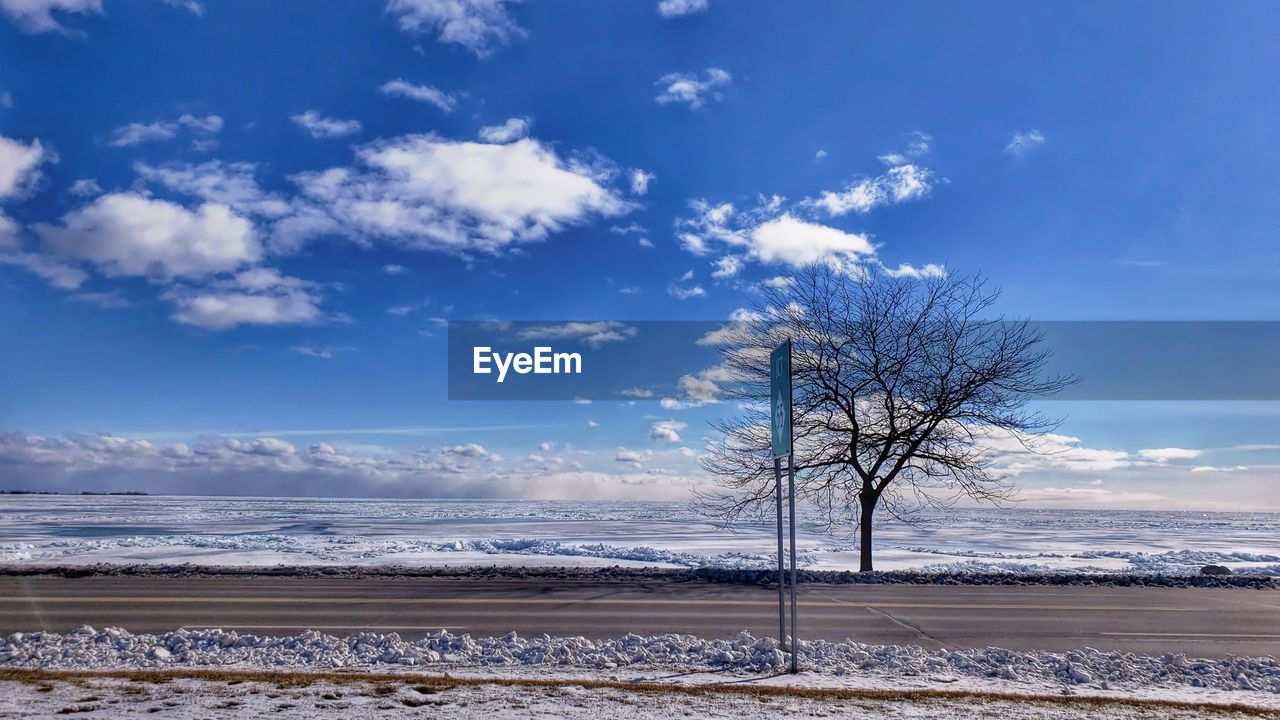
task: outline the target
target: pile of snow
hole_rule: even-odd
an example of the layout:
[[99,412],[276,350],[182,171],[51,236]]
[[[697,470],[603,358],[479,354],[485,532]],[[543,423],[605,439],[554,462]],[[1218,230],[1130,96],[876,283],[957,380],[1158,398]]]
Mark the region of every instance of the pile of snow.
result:
[[[361,682],[358,677],[318,681],[301,686],[251,680],[180,679],[172,682],[148,682],[135,679],[83,677],[35,682],[0,681],[0,713],[7,717],[53,717],[66,714],[81,718],[164,718],[168,720],[207,720],[211,718],[278,718],[282,720],[313,720],[318,717],[365,718],[485,718],[491,720],[554,718],[558,720],[670,720],[691,718],[836,717],[848,720],[880,720],[890,718],[917,720],[952,720],[959,717],[999,718],[1003,720],[1133,720],[1138,717],[1158,717],[1162,720],[1244,719],[1262,713],[1244,713],[1220,707],[1239,696],[1226,694],[1206,700],[1210,692],[1196,690],[1195,707],[1101,702],[1064,703],[966,696],[949,698],[860,697],[852,702],[782,692],[759,696],[729,692],[665,692],[663,678],[646,678],[644,690],[587,687],[576,684],[527,685],[499,680],[482,684],[422,683],[409,674],[397,681]],[[701,684],[717,684],[714,674]]]
[[[103,669],[184,666],[224,666],[301,669],[370,668],[378,666],[503,667],[539,666],[603,670],[626,667],[683,671],[766,671],[781,668],[788,659],[773,638],[757,638],[744,631],[732,640],[703,639],[689,635],[627,636],[600,641],[577,637],[522,637],[513,632],[497,638],[477,638],[440,631],[413,642],[394,634],[360,633],[341,638],[310,630],[298,636],[268,637],[218,630],[179,630],[159,635],[135,634],[115,627],[99,630],[84,626],[70,633],[14,633],[0,643],[0,665],[27,668]],[[1204,688],[1280,693],[1280,661],[1273,657],[1256,658],[1194,659],[1177,653],[1157,657],[1083,649],[1064,653],[1018,652],[995,648],[963,650],[930,650],[915,646],[881,646],[852,642],[800,641],[801,665],[821,675],[918,676],[998,680],[1046,685],[1089,686],[1105,689],[1133,687]]]
[[[102,539],[92,538],[50,541],[39,548],[29,543],[0,545],[0,562],[48,561],[93,554],[111,554],[129,550],[171,548],[233,552],[274,552],[308,556],[308,560],[329,563],[378,561],[391,556],[418,556],[429,553],[464,553],[497,556],[530,556],[597,559],[627,561],[657,566],[695,568],[758,569],[776,567],[776,554],[731,551],[713,555],[647,546],[624,546],[601,543],[569,543],[556,540],[521,538],[490,538],[442,541],[412,539],[374,540],[353,536],[325,536],[320,538],[282,534],[216,535],[183,533],[160,536],[131,536]],[[814,550],[800,550],[797,559],[801,567],[816,563]]]
[[[526,539],[492,540],[485,539],[442,543],[427,543],[429,550],[435,552],[479,552],[490,554],[538,555],[568,557],[589,557],[607,559],[636,561],[645,563],[686,567],[751,568],[770,568],[776,566],[776,554],[733,552],[709,555],[643,546],[626,547],[600,543],[570,544],[558,541]],[[815,562],[811,551],[798,552],[797,561],[803,567]]]
[[[1252,575],[1280,576],[1280,555],[1275,554],[1237,551],[1225,552],[1182,549],[1162,552],[1103,550],[1089,550],[1073,553],[1047,552],[1025,553],[913,547],[901,549],[914,553],[969,558],[958,562],[926,564],[918,569],[923,572],[1006,572],[1030,574],[1059,573],[1065,571],[1060,560],[1123,560],[1128,564],[1123,569],[1127,573],[1159,575],[1196,575],[1201,567],[1212,564],[1227,566]],[[1115,568],[1090,565],[1073,565],[1068,569],[1072,572],[1086,574],[1114,573]]]

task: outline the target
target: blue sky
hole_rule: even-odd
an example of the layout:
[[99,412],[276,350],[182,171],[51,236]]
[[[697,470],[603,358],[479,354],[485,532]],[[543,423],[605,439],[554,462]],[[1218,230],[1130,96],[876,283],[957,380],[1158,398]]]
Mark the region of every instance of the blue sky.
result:
[[[0,433],[0,485],[339,494],[680,497],[699,481],[695,455],[724,403],[446,402],[443,322],[452,319],[567,320],[722,319],[806,258],[877,264],[901,273],[981,271],[1004,290],[1001,311],[1043,319],[1275,319],[1280,313],[1276,161],[1275,6],[1259,3],[916,4],[886,8],[854,3],[398,1],[382,2],[0,0]],[[1274,403],[1061,403],[1061,454],[1017,472],[1028,503],[1116,507],[1280,508],[1275,482],[1280,410]]]

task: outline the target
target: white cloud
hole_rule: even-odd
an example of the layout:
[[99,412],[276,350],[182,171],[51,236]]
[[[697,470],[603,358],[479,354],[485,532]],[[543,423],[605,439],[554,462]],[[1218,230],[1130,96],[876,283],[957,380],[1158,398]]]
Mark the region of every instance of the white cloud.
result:
[[726,377],[725,371],[716,368],[701,371],[695,375],[685,375],[681,377],[678,386],[686,403],[701,405],[718,403],[723,390],[716,381],[723,381]]
[[54,287],[66,290],[71,290],[80,287],[87,279],[87,274],[82,270],[55,259],[37,253],[27,252],[0,252],[0,263],[18,266],[45,280]]
[[757,226],[746,235],[751,255],[764,263],[781,263],[797,266],[823,261],[845,261],[856,263],[859,257],[874,254],[874,248],[866,235],[846,232],[835,228],[798,219],[785,213],[780,217]]
[[[807,198],[800,204],[805,207],[823,210],[832,216],[840,216],[853,212],[865,214],[878,207],[897,204],[927,197],[939,181],[934,172],[915,161],[929,152],[932,137],[920,131],[913,131],[907,135],[903,151],[879,155],[877,159],[888,167],[885,172],[877,176],[857,178],[840,191],[825,191],[818,198]],[[818,158],[825,157],[822,151]]]
[[641,169],[632,169],[630,180],[632,193],[636,195],[643,195],[647,194],[650,183],[656,179],[656,175],[645,171]]
[[673,281],[668,287],[668,294],[679,300],[685,300],[697,297],[702,297],[706,295],[705,289],[699,285],[685,286],[679,285]]
[[165,4],[177,8],[185,10],[198,17],[203,15],[204,11],[204,6],[197,0],[164,0]]
[[3,211],[0,211],[0,251],[18,248],[21,244],[20,229],[17,223],[6,215]]
[[398,264],[386,264],[381,267],[381,272],[388,275],[400,275],[408,272],[407,268]]
[[646,234],[647,232],[646,228],[634,222],[626,226],[621,226],[615,225],[610,227],[610,233],[621,235],[638,234]]
[[255,176],[257,167],[254,163],[212,160],[199,164],[175,164],[154,166],[139,162],[134,164],[134,170],[145,180],[159,184],[171,190],[209,202],[223,204],[240,214],[276,218],[289,214],[292,210],[290,202],[261,190]]
[[815,152],[814,157],[815,160],[821,160],[828,157],[828,153],[825,149],[820,149]]
[[338,137],[356,133],[362,128],[362,124],[357,120],[343,120],[321,116],[316,110],[308,110],[292,116],[291,120],[300,127],[312,137],[317,139]]
[[200,117],[185,113],[175,121],[160,121],[149,123],[136,122],[114,129],[107,145],[114,147],[127,147],[149,142],[164,141],[174,139],[181,128],[185,127],[198,134],[211,135],[221,132],[224,122],[219,115],[211,115]]
[[669,477],[669,485],[623,474],[596,472],[531,472],[521,459],[508,468],[502,456],[475,442],[441,447],[403,450],[391,448],[347,448],[331,442],[316,442],[304,448],[275,436],[245,438],[206,436],[193,443],[156,444],[149,441],[109,435],[72,435],[61,439],[0,432],[0,465],[6,468],[6,480],[23,488],[62,490],[141,490],[155,493],[345,497],[394,496],[547,498],[644,497],[675,499],[685,492],[681,477]]
[[1202,454],[1200,450],[1171,447],[1165,448],[1139,449],[1138,454],[1143,460],[1159,463],[1166,463],[1172,460],[1176,460],[1193,459],[1198,457]]
[[456,455],[469,458],[484,459],[493,459],[497,456],[481,445],[477,443],[470,443],[444,447],[441,451],[447,454]]
[[179,205],[133,193],[114,193],[98,197],[90,204],[65,214],[60,225],[37,225],[35,229],[45,248],[62,257],[91,262],[106,276],[199,277],[232,270],[261,258],[262,249],[252,224],[222,203],[204,203],[193,211]]
[[660,104],[684,103],[694,110],[700,109],[709,101],[718,101],[724,98],[720,90],[731,83],[733,77],[723,69],[713,67],[707,69],[701,78],[695,73],[672,73],[664,76],[654,83],[661,89],[655,100]]
[[70,35],[74,32],[64,26],[54,17],[54,13],[64,14],[103,14],[101,0],[0,0],[0,10],[24,31],[30,33],[39,33],[55,31]]
[[929,263],[918,268],[909,263],[902,263],[896,268],[885,267],[884,269],[887,274],[894,277],[908,277],[916,279],[931,278],[940,278],[946,276],[945,266],[934,263]]
[[629,465],[637,468],[652,457],[652,453],[647,451],[643,452],[632,450],[625,448],[618,448],[614,458],[615,462]]
[[880,206],[897,204],[925,197],[930,193],[936,181],[932,170],[909,163],[891,167],[878,176],[859,179],[841,191],[836,192],[828,191],[806,202],[822,208],[831,216],[840,216],[852,212],[865,214]]
[[529,121],[525,118],[512,117],[505,121],[502,125],[490,126],[483,126],[478,133],[479,138],[487,143],[505,144],[526,136],[529,128]]
[[694,217],[677,220],[677,229],[686,228],[677,234],[682,246],[687,251],[696,255],[705,255],[711,252],[713,242],[719,242],[731,246],[740,246],[745,244],[745,238],[739,230],[730,227],[730,222],[738,215],[735,207],[730,203],[711,204],[704,200],[694,200],[689,205],[695,213]]
[[1028,153],[1046,142],[1045,136],[1038,130],[1033,129],[1025,131],[1016,131],[1010,134],[1010,140],[1004,149],[1005,153],[1018,157],[1024,156]]
[[346,347],[337,347],[293,346],[292,351],[297,353],[303,355],[320,359],[331,359],[337,354],[343,352],[352,350],[352,348]]
[[687,428],[687,423],[671,420],[654,422],[651,427],[650,438],[657,441],[670,443],[679,442],[681,438],[677,431]]
[[[836,228],[818,221],[818,214],[838,216],[852,212],[865,213],[876,207],[904,202],[927,196],[938,181],[932,171],[912,161],[928,152],[931,138],[919,131],[908,134],[905,150],[879,158],[891,166],[881,175],[858,179],[843,190],[792,202],[779,195],[758,195],[754,205],[741,209],[729,202],[716,203],[701,198],[689,201],[690,216],[676,219],[676,237],[685,251],[698,256],[715,255],[713,277],[720,279],[736,276],[748,262],[797,266],[821,262],[851,273],[862,265],[877,265],[895,276],[922,278],[945,276],[945,267],[932,262],[919,267],[904,262],[896,268],[885,266],[877,256],[877,248],[868,234]],[[781,287],[784,277],[765,282],[765,287]]]
[[604,321],[584,322],[578,321],[564,323],[557,325],[535,326],[522,329],[517,335],[521,340],[576,340],[597,348],[605,344],[620,342],[637,335],[636,328],[617,321]]
[[610,232],[616,234],[624,236],[634,234],[640,235],[637,241],[640,246],[646,248],[653,248],[653,243],[645,236],[647,233],[647,229],[634,222],[626,226],[621,226],[615,225],[610,227]]
[[1082,504],[1087,505],[1098,505],[1111,507],[1126,506],[1146,509],[1158,502],[1168,502],[1169,498],[1156,493],[1144,492],[1117,492],[1110,489],[1094,486],[1076,487],[1040,487],[1021,490],[1019,494],[1020,499],[1041,504],[1047,503],[1064,505],[1068,507],[1078,507]]
[[95,179],[89,178],[75,180],[68,190],[70,194],[81,197],[87,197],[102,194],[102,189]]
[[928,153],[933,140],[932,136],[917,130],[906,135],[904,149],[900,152],[892,152],[884,154],[878,156],[878,160],[886,166],[896,166],[910,163],[912,159],[918,158]]
[[123,147],[135,145],[147,142],[169,140],[176,136],[179,127],[174,123],[169,122],[141,123],[137,122],[115,129],[108,144],[113,147]]
[[435,32],[441,42],[463,45],[479,57],[484,57],[492,53],[493,49],[525,35],[525,31],[514,23],[506,5],[512,0],[388,0],[387,11],[395,16],[402,31],[413,34]]
[[667,19],[701,13],[706,12],[708,8],[708,0],[662,0],[658,3],[657,11],[662,17]]
[[362,239],[386,238],[411,248],[460,254],[497,253],[516,244],[539,241],[551,233],[596,217],[614,217],[630,210],[632,206],[601,185],[588,168],[561,159],[553,150],[530,138],[502,145],[448,140],[431,135],[411,135],[365,145],[357,151],[363,169],[339,168],[293,176],[310,202],[325,211],[343,233]]
[[286,197],[264,191],[256,180],[257,167],[254,163],[211,160],[200,164],[169,164],[158,167],[136,162],[133,168],[143,179],[173,191],[209,202],[226,205],[235,213],[262,222],[263,239],[269,250],[277,255],[296,252],[310,237],[326,234],[341,234],[342,230],[325,209],[295,197]]
[[[679,410],[703,406],[720,402],[720,396],[724,392],[719,383],[732,381],[731,375],[724,367],[717,366],[691,374],[683,375],[678,382],[679,398],[665,397],[659,402],[662,409]],[[723,333],[727,328],[709,334],[698,340],[698,345],[712,345],[718,343],[717,334]]]
[[761,286],[777,289],[784,289],[794,284],[796,280],[792,277],[788,276],[774,276],[761,282]]
[[302,279],[281,275],[278,271],[268,268],[252,268],[239,273],[229,280],[218,281],[206,288],[175,287],[164,295],[175,305],[174,319],[182,323],[213,330],[223,330],[242,325],[281,325],[314,324],[323,318],[318,305],[320,300],[316,284]]
[[712,277],[718,279],[726,279],[735,276],[742,270],[744,263],[740,257],[727,255],[717,259],[714,263],[715,270],[712,273]]
[[11,93],[7,91],[0,91],[0,107],[9,108],[13,107],[13,98]]
[[1136,462],[1128,451],[1091,448],[1083,445],[1082,441],[1076,437],[1051,433],[1026,441],[1034,447],[1035,451],[1030,450],[1015,437],[1003,431],[992,431],[981,438],[981,443],[1000,470],[1014,476],[1051,468],[1075,472],[1088,472],[1093,473],[1133,467]]
[[[864,264],[882,265],[877,256],[877,248],[867,234],[847,231],[809,219],[816,204],[812,199],[790,206],[783,197],[775,196],[759,196],[755,206],[741,211],[729,202],[713,203],[701,198],[689,202],[692,215],[676,220],[676,236],[685,251],[698,256],[715,255],[713,277],[721,279],[735,276],[749,262],[798,266],[822,261],[849,272]],[[946,271],[942,266],[931,263],[919,268],[905,263],[895,269],[887,268],[890,274],[914,277],[934,277]]]
[[[717,346],[729,344],[732,340],[735,331],[742,329],[746,323],[755,322],[765,318],[760,313],[744,308],[738,308],[730,313],[729,323],[708,333],[697,340],[696,344],[706,346]],[[774,278],[774,280],[782,279],[788,281],[781,286],[785,287],[795,282],[789,278]]]
[[209,134],[215,134],[221,132],[224,122],[223,117],[213,114],[201,117],[190,114],[184,114],[178,118],[178,124],[189,128],[198,133]]
[[446,113],[452,112],[457,104],[453,96],[432,86],[411,83],[399,78],[385,83],[379,88],[379,92],[385,95],[403,97],[409,99],[434,105]]
[[1196,473],[1213,472],[1223,473],[1230,472],[1244,472],[1250,469],[1247,465],[1236,465],[1234,466],[1224,466],[1220,467],[1214,466],[1195,466],[1190,468],[1190,472]]
[[56,156],[37,140],[27,143],[6,137],[0,136],[0,200],[26,196],[33,188],[40,178],[39,166],[46,162],[56,161]]
[[621,390],[620,394],[627,397],[639,398],[641,399],[653,397],[654,393],[648,389],[637,387],[632,387],[632,388]]

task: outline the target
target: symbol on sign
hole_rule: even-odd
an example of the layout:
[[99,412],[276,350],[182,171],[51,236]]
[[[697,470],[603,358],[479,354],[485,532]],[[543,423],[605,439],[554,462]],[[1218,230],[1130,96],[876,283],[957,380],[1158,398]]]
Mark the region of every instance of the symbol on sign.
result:
[[783,402],[775,403],[773,420],[774,430],[779,437],[783,436],[786,430],[787,418],[787,408]]

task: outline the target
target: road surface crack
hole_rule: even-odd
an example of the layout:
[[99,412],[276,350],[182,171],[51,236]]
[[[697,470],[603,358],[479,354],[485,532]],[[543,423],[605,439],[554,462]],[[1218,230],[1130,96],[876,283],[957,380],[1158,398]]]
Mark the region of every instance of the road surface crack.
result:
[[912,632],[920,639],[935,643],[943,647],[950,649],[956,649],[956,647],[940,639],[930,635],[918,626],[895,617],[890,613],[879,609],[868,606],[864,606],[869,611],[875,614],[882,616],[896,625]]
[[946,648],[954,650],[958,647],[932,636],[919,627],[915,625],[897,618],[888,612],[870,606],[847,602],[829,593],[820,592],[818,593],[833,602],[854,607],[860,606],[874,614],[880,615],[901,628],[911,631],[919,639],[934,643]]

